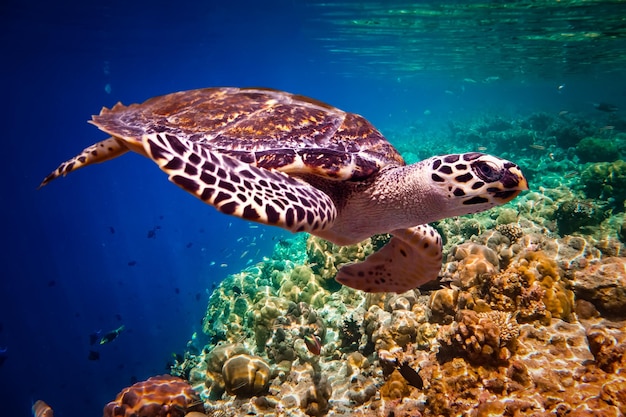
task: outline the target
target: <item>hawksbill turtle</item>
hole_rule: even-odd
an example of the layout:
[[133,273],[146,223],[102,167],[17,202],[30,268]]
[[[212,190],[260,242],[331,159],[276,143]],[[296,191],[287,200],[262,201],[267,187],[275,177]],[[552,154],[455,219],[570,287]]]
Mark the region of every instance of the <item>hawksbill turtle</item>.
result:
[[169,176],[169,180],[223,213],[297,232],[308,232],[339,245],[355,244],[375,234],[389,233],[393,236],[384,247],[361,262],[344,265],[337,273],[336,280],[345,285],[368,292],[404,292],[437,278],[442,264],[442,238],[429,223],[445,218],[483,211],[511,200],[529,186],[518,165],[494,156],[475,152],[437,156],[409,165],[375,127],[363,117],[306,97],[269,89],[253,88],[206,88],[169,94],[127,106],[118,103],[110,109],[104,108],[90,122],[112,137],[92,145],[62,164],[42,181],[41,186],[82,167],[115,158],[131,150],[151,159]]

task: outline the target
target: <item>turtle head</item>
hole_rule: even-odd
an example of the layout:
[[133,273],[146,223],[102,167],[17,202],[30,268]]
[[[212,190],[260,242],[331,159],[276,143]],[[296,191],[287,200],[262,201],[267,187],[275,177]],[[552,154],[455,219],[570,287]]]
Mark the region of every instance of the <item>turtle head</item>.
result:
[[528,189],[528,183],[521,170],[516,164],[497,157],[480,153],[473,152],[471,153],[443,155],[434,157],[426,161],[429,165],[430,176],[434,187],[444,195],[448,210],[447,214],[451,216],[475,213],[509,202],[523,191]]

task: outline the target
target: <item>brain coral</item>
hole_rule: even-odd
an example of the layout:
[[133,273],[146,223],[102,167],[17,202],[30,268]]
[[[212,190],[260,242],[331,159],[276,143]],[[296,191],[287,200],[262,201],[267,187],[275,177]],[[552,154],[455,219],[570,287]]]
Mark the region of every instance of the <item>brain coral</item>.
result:
[[244,354],[240,354],[234,356],[226,361],[223,367],[222,372],[227,391],[232,394],[243,397],[249,397],[260,393],[267,389],[270,380],[271,372],[269,366],[261,357]]
[[104,409],[103,417],[183,417],[189,411],[204,411],[203,406],[198,396],[187,382],[179,378],[168,375],[153,376],[145,381],[139,382],[121,391],[117,396],[115,400],[107,404]]

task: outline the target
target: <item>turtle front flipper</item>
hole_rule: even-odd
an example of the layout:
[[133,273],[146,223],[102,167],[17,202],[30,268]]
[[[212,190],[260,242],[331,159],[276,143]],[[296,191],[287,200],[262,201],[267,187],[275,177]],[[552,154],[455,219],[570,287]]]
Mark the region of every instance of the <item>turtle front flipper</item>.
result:
[[345,265],[337,273],[336,280],[340,283],[365,292],[391,292],[402,293],[420,286],[437,278],[442,264],[442,247],[440,234],[430,225],[420,225],[407,229],[400,229],[390,232],[394,237],[381,249],[367,257],[363,262]]
[[122,155],[130,150],[121,140],[111,137],[110,138],[94,144],[86,148],[77,155],[61,164],[42,181],[38,188],[45,186],[51,181],[59,177],[64,176],[71,172],[88,165],[104,162]]
[[205,146],[168,134],[163,133],[143,136],[144,151],[169,175],[170,181],[226,214],[234,215],[249,220],[281,227],[294,232],[312,232],[326,229],[331,227],[337,215],[336,207],[329,196],[306,183],[281,172],[257,167],[216,152]]

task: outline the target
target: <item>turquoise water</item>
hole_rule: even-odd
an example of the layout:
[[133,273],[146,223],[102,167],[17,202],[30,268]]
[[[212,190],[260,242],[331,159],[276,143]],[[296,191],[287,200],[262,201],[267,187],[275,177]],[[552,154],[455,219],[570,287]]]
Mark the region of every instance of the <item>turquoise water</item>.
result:
[[[129,104],[174,91],[213,86],[265,86],[313,97],[370,119],[410,162],[450,151],[485,150],[518,162],[528,175],[532,189],[565,185],[582,191],[586,185],[576,181],[587,162],[612,161],[626,157],[626,100],[624,2],[600,1],[485,3],[336,2],[284,1],[267,2],[110,2],[94,5],[84,2],[9,2],[0,7],[2,49],[3,139],[2,213],[5,220],[0,289],[0,395],[9,408],[2,415],[28,415],[33,400],[42,399],[52,405],[57,416],[100,415],[103,406],[130,383],[166,372],[174,353],[183,353],[193,332],[201,334],[204,312],[213,289],[227,276],[270,256],[277,243],[291,237],[287,232],[223,216],[170,184],[151,162],[134,154],[82,170],[37,191],[40,180],[62,161],[106,136],[84,121],[119,101]],[[624,192],[617,186],[614,193],[586,193],[613,215],[623,212]],[[585,159],[593,151],[575,150],[581,138],[598,137],[599,149],[611,147],[608,155]],[[123,325],[125,329],[112,343],[90,345],[90,334],[102,335]],[[615,106],[615,112],[597,109],[601,102]],[[548,125],[532,124],[543,113]],[[562,132],[577,130],[572,140]]]

